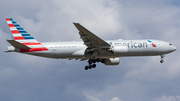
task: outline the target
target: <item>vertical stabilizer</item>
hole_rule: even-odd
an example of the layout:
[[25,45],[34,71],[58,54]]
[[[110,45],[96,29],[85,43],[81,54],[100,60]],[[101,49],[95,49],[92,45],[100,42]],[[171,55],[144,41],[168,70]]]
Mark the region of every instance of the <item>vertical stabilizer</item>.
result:
[[19,24],[12,18],[6,18],[7,23],[11,31],[15,41],[16,41],[29,47],[42,47],[42,44],[40,43],[34,38],[23,28],[21,28],[23,27],[19,25],[21,24]]

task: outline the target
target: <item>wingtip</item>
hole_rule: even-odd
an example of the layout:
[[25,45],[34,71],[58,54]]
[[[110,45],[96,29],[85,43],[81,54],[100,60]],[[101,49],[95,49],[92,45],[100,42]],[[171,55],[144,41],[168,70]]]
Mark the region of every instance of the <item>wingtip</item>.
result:
[[73,22],[74,26],[75,25],[80,23]]

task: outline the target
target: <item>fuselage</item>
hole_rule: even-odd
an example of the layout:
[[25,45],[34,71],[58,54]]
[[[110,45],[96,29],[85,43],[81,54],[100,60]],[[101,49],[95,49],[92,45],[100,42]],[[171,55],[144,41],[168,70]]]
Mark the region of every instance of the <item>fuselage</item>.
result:
[[[120,46],[127,47],[127,51],[121,54],[115,54],[111,53],[107,54],[108,53],[102,54],[104,53],[98,54],[96,58],[113,58],[127,56],[150,56],[166,54],[172,52],[176,50],[176,47],[169,43],[164,41],[156,40],[107,40],[106,42],[110,44],[112,45],[110,46],[116,47]],[[26,52],[21,51],[17,49],[14,50],[17,52],[19,52],[27,54],[39,56],[51,58],[59,58],[66,59],[64,58],[73,59],[87,59],[89,58],[88,54],[85,54],[86,49],[87,51],[87,47],[83,42],[79,41],[72,41],[68,42],[43,42],[41,43],[44,48],[42,48],[42,51]],[[46,50],[43,50],[44,49]]]

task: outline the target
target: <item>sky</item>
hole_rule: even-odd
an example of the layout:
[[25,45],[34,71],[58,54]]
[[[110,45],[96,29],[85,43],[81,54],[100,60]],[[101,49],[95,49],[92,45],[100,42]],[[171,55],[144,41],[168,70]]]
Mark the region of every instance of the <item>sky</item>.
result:
[[[78,101],[180,101],[180,55],[179,47],[180,29],[180,0],[107,0],[30,0],[0,0],[0,41],[1,45],[0,50],[0,100],[3,101],[70,101]],[[166,55],[164,64],[160,64],[160,56],[144,57],[120,57],[120,64],[116,66],[105,66],[104,64],[98,63],[96,68],[86,71],[83,69],[87,65],[87,61],[51,59],[16,53],[5,53],[6,49],[9,44],[5,39],[11,39],[13,38],[5,19],[8,17],[12,17],[22,26],[35,38],[40,42],[57,41],[81,41],[78,31],[73,24],[73,22],[79,23],[104,40],[125,39],[152,39],[163,40],[171,43],[177,47],[177,51]]]

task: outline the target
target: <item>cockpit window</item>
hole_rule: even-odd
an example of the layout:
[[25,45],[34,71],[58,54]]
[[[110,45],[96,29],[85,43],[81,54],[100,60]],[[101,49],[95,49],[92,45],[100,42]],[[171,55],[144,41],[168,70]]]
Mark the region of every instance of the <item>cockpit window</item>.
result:
[[168,44],[171,45],[173,44]]

